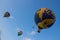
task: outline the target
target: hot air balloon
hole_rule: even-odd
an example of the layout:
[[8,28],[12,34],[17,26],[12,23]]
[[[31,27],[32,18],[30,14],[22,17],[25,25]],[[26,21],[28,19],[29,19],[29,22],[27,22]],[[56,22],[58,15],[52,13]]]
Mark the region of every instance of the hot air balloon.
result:
[[5,12],[4,17],[10,17],[10,13],[9,12]]
[[21,30],[18,32],[18,36],[21,36],[23,33]]
[[55,13],[51,10],[47,8],[42,8],[38,10],[35,14],[34,19],[36,24],[38,28],[38,32],[40,32],[40,30],[50,28],[54,23],[56,19],[55,17]]

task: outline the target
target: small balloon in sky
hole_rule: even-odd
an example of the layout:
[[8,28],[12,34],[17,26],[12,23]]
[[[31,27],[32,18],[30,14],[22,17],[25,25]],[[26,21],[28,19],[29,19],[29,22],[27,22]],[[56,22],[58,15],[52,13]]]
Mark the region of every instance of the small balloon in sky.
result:
[[18,32],[18,36],[21,36],[23,33],[23,31],[19,30]]
[[49,28],[54,24],[56,19],[55,18],[55,13],[51,10],[48,8],[42,8],[40,9],[36,12],[34,17],[35,21],[36,24],[38,28],[38,32],[40,32],[41,29],[45,29]]
[[9,12],[5,12],[4,17],[10,17],[10,13]]

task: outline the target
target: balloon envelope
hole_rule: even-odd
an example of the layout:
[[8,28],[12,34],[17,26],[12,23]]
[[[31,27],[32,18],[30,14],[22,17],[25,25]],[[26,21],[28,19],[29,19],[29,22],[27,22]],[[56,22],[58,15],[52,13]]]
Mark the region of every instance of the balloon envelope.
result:
[[18,36],[20,36],[24,33],[21,31],[20,31],[18,32]]
[[5,12],[4,17],[10,17],[10,13],[9,12]]
[[39,9],[35,14],[35,18],[34,16],[35,22],[38,27],[38,32],[41,32],[39,30],[41,29],[45,29],[50,27],[54,24],[55,20],[55,15],[53,11],[47,8],[43,8]]

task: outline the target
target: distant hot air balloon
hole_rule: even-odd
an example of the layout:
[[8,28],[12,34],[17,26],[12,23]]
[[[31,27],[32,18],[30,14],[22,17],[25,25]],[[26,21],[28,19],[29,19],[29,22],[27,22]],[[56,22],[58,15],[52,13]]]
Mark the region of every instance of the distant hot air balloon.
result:
[[18,36],[21,36],[23,33],[21,30],[18,32]]
[[10,17],[10,13],[9,12],[5,12],[4,17]]
[[43,8],[39,9],[35,14],[35,17],[34,17],[36,25],[38,26],[38,31],[39,33],[41,29],[45,29],[50,27],[54,24],[55,20],[55,15],[53,11],[47,8]]

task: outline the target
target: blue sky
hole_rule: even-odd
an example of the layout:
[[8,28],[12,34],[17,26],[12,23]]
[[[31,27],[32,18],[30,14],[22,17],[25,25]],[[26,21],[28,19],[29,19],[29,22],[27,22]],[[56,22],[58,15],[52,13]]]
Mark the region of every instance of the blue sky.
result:
[[[60,26],[59,28],[60,24],[60,16],[59,18],[60,12],[60,6],[59,2],[60,4],[59,0],[0,0],[0,25],[1,35],[1,39],[4,40],[60,40]],[[56,15],[56,21],[52,27],[51,28],[42,30],[41,33],[38,33],[37,31],[38,29],[35,23],[34,18],[35,12],[39,9],[41,8],[50,8],[53,12],[54,10],[54,12]],[[9,18],[4,18],[3,16],[6,11],[8,11],[11,15],[11,17]],[[21,29],[23,31],[23,35],[18,37],[17,32],[18,29]],[[32,26],[36,27],[33,29]]]

